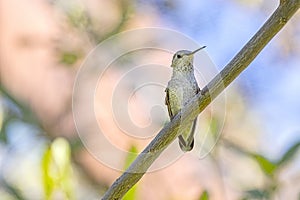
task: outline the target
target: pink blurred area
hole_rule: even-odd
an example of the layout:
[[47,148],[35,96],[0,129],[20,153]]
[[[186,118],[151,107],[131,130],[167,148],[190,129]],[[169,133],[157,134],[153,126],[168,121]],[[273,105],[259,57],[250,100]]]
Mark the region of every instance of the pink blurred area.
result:
[[[60,115],[64,114],[67,105],[72,91],[72,86],[74,71],[62,66],[57,62],[56,51],[56,43],[64,34],[57,23],[55,16],[55,11],[45,2],[37,0],[29,1],[6,1],[2,0],[0,8],[0,24],[1,28],[0,41],[0,73],[1,83],[12,95],[32,108],[42,122],[47,126],[51,126],[66,129],[64,132],[70,131],[71,124],[70,120],[60,120]],[[67,127],[62,124],[70,124]]]

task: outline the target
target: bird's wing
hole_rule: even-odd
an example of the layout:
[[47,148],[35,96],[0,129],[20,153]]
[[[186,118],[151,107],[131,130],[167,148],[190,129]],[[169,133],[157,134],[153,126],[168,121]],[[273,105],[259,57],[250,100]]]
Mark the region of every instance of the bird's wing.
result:
[[[181,135],[178,136],[179,141],[179,145],[183,152],[191,151],[193,149],[194,145],[194,136],[196,128],[197,121],[197,117],[196,117],[191,125],[192,126],[187,129],[187,134]],[[195,95],[202,91],[200,89],[198,86],[195,92]]]
[[173,112],[172,114],[171,104],[170,106],[169,89],[167,88],[166,87],[165,92],[166,92],[165,103],[167,106],[170,119],[172,119],[174,116]]

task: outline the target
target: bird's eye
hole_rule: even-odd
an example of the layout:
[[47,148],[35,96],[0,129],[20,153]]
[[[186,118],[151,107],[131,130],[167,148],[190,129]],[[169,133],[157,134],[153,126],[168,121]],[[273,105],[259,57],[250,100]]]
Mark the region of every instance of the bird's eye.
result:
[[177,58],[179,59],[182,58],[182,55],[177,54]]

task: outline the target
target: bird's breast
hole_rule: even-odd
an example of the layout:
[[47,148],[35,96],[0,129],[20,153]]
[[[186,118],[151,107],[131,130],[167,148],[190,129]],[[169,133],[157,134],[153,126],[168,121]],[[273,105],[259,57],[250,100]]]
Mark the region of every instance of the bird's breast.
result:
[[197,92],[198,88],[197,82],[188,78],[174,78],[169,81],[168,86],[170,98],[170,101],[177,101],[177,104],[181,105],[180,107],[184,106]]

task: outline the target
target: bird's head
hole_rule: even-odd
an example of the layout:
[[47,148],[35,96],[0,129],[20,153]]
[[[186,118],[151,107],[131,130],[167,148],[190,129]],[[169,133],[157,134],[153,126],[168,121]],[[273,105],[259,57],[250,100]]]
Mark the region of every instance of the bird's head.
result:
[[193,63],[194,54],[202,49],[203,49],[207,46],[202,46],[204,47],[199,48],[194,51],[182,50],[176,52],[173,57],[172,62],[172,67],[176,67],[192,65]]

